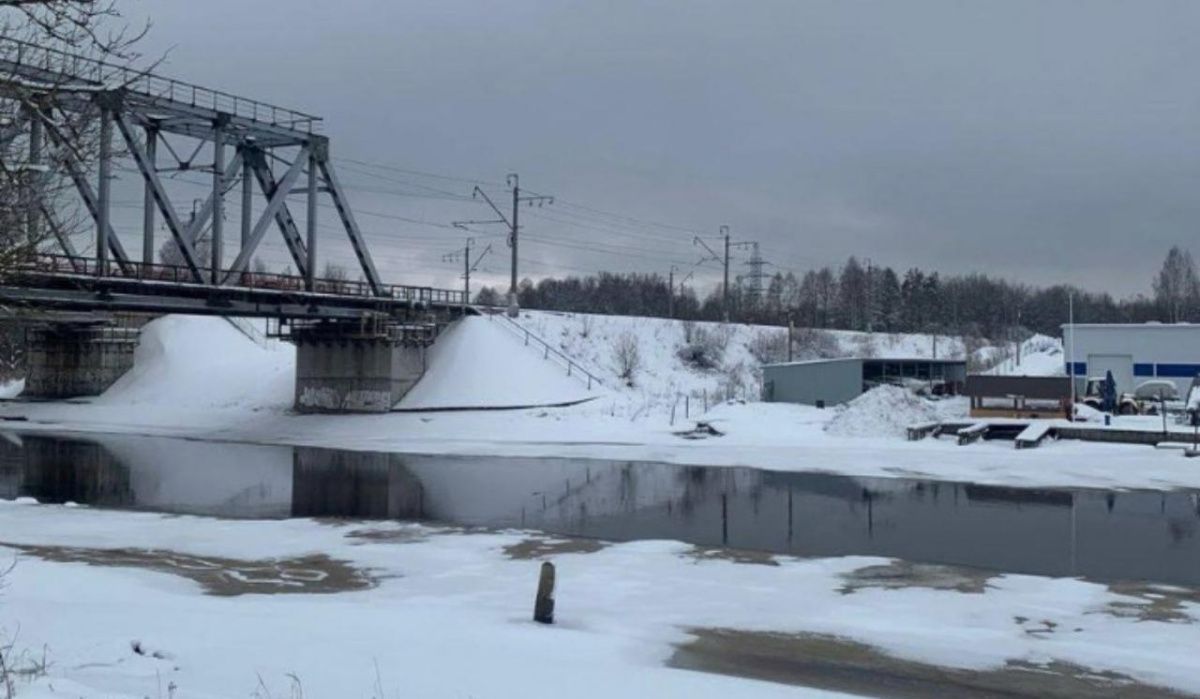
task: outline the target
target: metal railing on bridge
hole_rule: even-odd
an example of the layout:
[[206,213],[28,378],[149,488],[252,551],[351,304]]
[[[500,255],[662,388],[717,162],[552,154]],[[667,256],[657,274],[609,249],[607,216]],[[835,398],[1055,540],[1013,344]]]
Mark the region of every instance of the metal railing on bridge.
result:
[[86,80],[96,88],[125,90],[153,100],[163,100],[212,110],[260,123],[311,133],[316,131],[320,118],[309,114],[140,70],[50,48],[15,39],[0,40],[0,60],[9,64],[14,71],[36,76],[54,86],[70,86],[80,80]]
[[[388,300],[420,305],[461,306],[465,299],[464,291],[420,286],[396,285],[383,285],[381,295],[376,295],[366,281],[326,278],[315,277],[312,290],[308,289],[303,276],[264,272],[243,272],[235,276],[235,281],[218,288],[243,288],[301,294],[310,293],[341,297]],[[105,276],[99,277],[99,265],[95,259],[68,255],[41,253],[17,264],[14,270],[17,277],[44,276],[53,277],[100,278],[110,281],[120,280],[183,286],[191,288],[213,288],[196,282],[186,265],[150,264],[131,261],[121,263],[113,260],[106,263]]]

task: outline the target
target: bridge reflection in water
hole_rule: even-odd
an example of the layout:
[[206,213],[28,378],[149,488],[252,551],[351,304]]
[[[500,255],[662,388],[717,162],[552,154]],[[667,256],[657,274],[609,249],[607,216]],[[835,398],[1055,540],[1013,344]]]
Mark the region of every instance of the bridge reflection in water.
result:
[[805,556],[877,555],[1011,572],[1111,580],[1143,580],[1200,585],[1200,493],[1193,491],[1149,492],[1011,488],[923,480],[858,478],[830,475],[606,460],[412,455],[224,443],[116,435],[70,436],[37,433],[11,436],[0,444],[0,497],[30,496],[44,502],[75,502],[101,507],[242,518],[320,517],[409,520],[465,526],[522,527],[556,534],[613,540],[672,539],[703,546],[739,548]]

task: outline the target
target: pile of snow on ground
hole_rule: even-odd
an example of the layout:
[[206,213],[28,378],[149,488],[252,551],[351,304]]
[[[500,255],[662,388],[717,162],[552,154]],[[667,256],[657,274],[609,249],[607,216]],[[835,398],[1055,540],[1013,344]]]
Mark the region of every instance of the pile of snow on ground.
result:
[[566,404],[585,400],[596,395],[577,375],[569,377],[563,366],[546,358],[538,347],[524,344],[523,340],[503,325],[504,319],[489,317],[466,317],[449,326],[430,349],[425,375],[397,405],[400,409],[529,407]]
[[1013,346],[1004,346],[985,348],[992,351],[991,362],[993,366],[986,373],[997,375],[1042,376],[1065,376],[1065,361],[1061,340],[1037,333],[1022,343],[1019,362],[1013,351]]
[[133,367],[96,400],[97,405],[153,405],[168,409],[196,409],[237,407],[286,409],[292,403],[294,380],[295,348],[277,340],[258,345],[234,325],[219,317],[169,315],[155,319],[143,327],[135,353]]
[[856,437],[887,437],[903,435],[908,426],[937,419],[939,413],[931,402],[902,387],[883,384],[870,390],[841,407],[826,427],[827,432],[834,435]]
[[[274,340],[255,341],[261,333],[255,325],[253,338],[245,330],[221,318],[168,315],[150,322],[143,328],[132,369],[94,402],[101,405],[154,405],[164,410],[231,408],[289,410],[294,399],[295,346]],[[489,408],[562,404],[585,399],[593,395],[575,378],[567,377],[564,368],[542,358],[542,354],[488,318],[469,317],[448,327],[429,351],[425,376],[398,405],[404,408]]]

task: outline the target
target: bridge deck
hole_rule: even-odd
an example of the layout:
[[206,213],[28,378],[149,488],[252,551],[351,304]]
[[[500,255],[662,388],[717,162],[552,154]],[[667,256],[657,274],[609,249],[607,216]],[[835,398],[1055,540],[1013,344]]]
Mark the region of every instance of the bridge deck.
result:
[[315,279],[311,290],[306,289],[304,277],[269,273],[241,273],[234,284],[217,286],[195,283],[187,267],[130,263],[125,271],[113,262],[102,277],[94,260],[60,255],[42,255],[23,263],[0,279],[0,301],[37,308],[84,311],[94,310],[285,318],[357,318],[368,312],[400,316],[423,310],[437,310],[457,313],[465,309],[464,291],[401,285],[386,285],[377,296],[366,282],[336,279]]

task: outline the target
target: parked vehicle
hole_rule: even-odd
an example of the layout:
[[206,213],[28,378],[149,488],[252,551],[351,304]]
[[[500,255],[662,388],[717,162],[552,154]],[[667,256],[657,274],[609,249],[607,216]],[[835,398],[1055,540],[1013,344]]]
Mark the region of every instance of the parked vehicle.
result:
[[[1132,392],[1121,392],[1115,396],[1115,413],[1123,415],[1157,415],[1160,411],[1175,412],[1184,408],[1176,383],[1167,379],[1149,379],[1138,384]],[[1083,399],[1084,404],[1097,410],[1103,410],[1104,400],[1103,396],[1105,377],[1088,377]]]
[[[1084,395],[1081,402],[1095,410],[1104,411],[1105,405],[1104,394],[1107,377],[1095,377],[1088,377],[1085,387]],[[1114,414],[1129,415],[1139,414],[1140,410],[1138,403],[1132,393],[1121,393],[1114,396]]]

